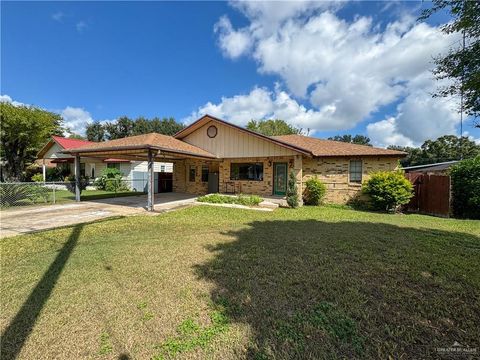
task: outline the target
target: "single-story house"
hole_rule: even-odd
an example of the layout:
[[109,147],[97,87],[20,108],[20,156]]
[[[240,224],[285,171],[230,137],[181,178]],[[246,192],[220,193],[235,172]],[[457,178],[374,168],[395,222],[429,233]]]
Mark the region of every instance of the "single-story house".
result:
[[[310,178],[316,176],[327,185],[327,202],[344,203],[360,191],[362,182],[368,179],[370,173],[381,170],[396,170],[399,159],[405,156],[403,152],[315,138],[299,135],[274,136],[270,137],[246,129],[209,115],[205,115],[173,136],[152,133],[81,146],[62,151],[76,158],[76,166],[80,166],[82,157],[95,158],[110,157],[135,161],[149,161],[148,173],[152,172],[152,182],[154,161],[173,162],[173,191],[190,193],[199,195],[207,193],[234,193],[255,194],[263,196],[285,196],[289,172],[293,172],[296,178],[299,195],[303,193],[304,183]],[[148,186],[148,209],[153,209],[153,187]]]
[[[147,177],[147,161],[132,161],[127,159],[115,158],[82,157],[80,164],[80,176],[87,176],[93,180],[101,175],[103,169],[108,167],[117,168],[122,174],[123,179],[131,188],[136,187],[144,188]],[[96,143],[90,141],[78,139],[74,139],[57,136],[52,136],[48,143],[44,145],[37,155],[37,163],[41,164],[44,182],[46,179],[46,169],[49,167],[59,167],[64,168],[66,174],[75,174],[74,162],[75,157],[62,151],[90,145]],[[156,162],[154,165],[154,174],[156,182],[155,187],[156,191],[161,188],[171,189],[171,183],[173,168],[173,164],[166,162]],[[167,186],[162,186],[163,183],[167,183]]]

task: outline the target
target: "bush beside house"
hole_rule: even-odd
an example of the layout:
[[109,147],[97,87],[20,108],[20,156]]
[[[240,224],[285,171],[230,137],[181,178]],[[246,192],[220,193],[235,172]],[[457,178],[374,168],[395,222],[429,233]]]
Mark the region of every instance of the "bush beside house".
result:
[[452,190],[453,200],[452,204],[454,217],[480,219],[480,155],[472,159],[466,159],[453,166],[450,171],[450,174],[452,182]]
[[405,178],[403,173],[399,171],[393,172],[382,171],[382,172],[373,173],[367,182],[363,186],[363,192],[370,196],[371,203],[374,209],[390,211],[398,211],[401,206],[407,204],[413,196],[413,185]]
[[310,179],[306,181],[305,185],[305,189],[303,197],[304,203],[307,205],[312,205],[317,206],[322,204],[324,198],[327,190],[325,184],[315,177]]
[[296,178],[295,174],[292,170],[289,175],[288,184],[287,182],[286,200],[288,205],[292,208],[296,208],[299,206],[299,202],[298,189],[296,183]]

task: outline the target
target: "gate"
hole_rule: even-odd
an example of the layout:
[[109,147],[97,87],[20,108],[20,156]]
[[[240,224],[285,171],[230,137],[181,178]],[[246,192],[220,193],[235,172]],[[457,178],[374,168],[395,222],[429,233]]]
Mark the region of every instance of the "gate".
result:
[[450,176],[446,175],[433,175],[415,172],[405,174],[406,178],[414,185],[414,196],[407,206],[408,210],[438,216],[448,217],[450,213],[450,199],[451,195],[450,190]]

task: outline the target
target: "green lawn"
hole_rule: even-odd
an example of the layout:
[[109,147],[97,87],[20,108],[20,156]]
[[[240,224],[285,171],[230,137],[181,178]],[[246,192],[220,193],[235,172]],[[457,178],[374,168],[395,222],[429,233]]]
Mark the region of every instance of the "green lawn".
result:
[[11,359],[15,354],[24,359],[44,358],[155,359],[169,358],[208,359],[250,359],[419,358],[438,358],[434,347],[448,347],[455,341],[479,349],[478,326],[480,319],[480,222],[445,219],[416,215],[392,215],[361,212],[331,207],[290,209],[280,209],[272,213],[201,206],[154,216],[133,216],[10,238],[1,241],[1,295],[2,359]]

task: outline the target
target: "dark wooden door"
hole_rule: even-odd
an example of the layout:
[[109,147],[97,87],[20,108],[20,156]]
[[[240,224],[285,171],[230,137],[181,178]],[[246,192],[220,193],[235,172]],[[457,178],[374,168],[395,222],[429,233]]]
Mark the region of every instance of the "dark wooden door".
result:
[[161,172],[159,173],[158,174],[158,189],[160,193],[168,192],[172,192],[173,190],[173,174],[171,173]]

